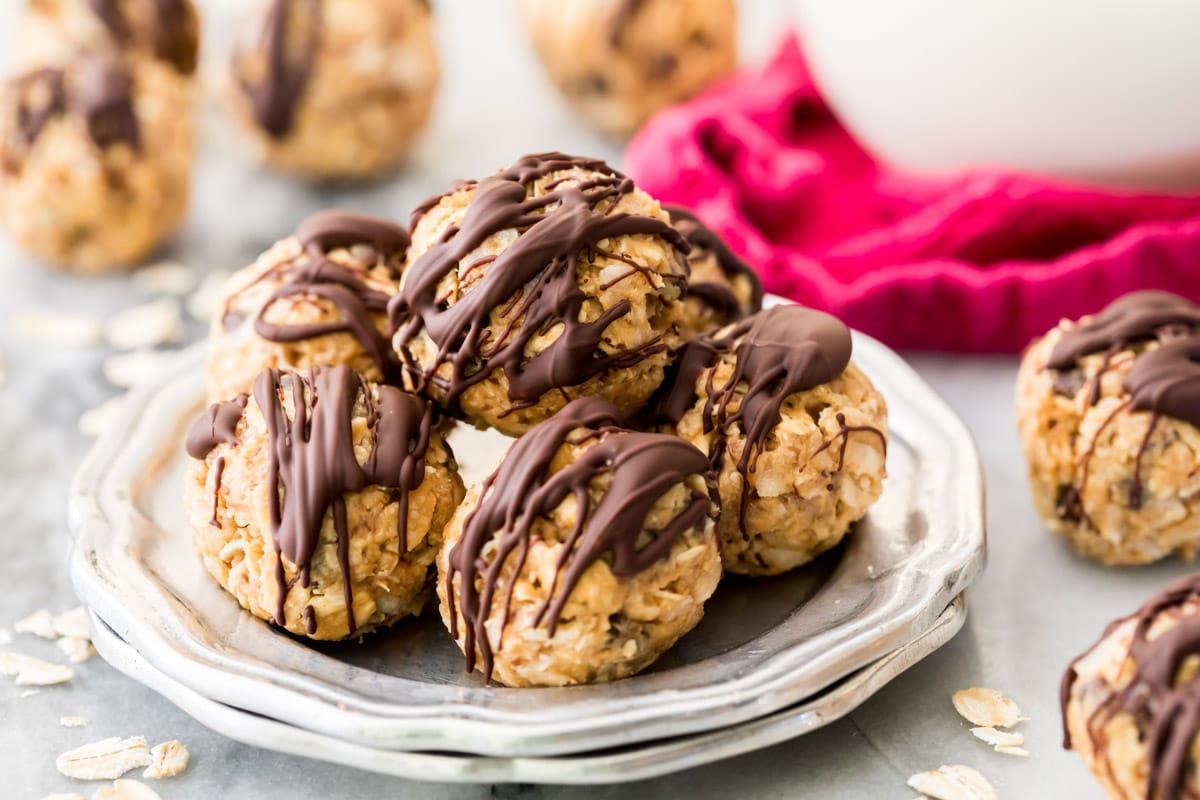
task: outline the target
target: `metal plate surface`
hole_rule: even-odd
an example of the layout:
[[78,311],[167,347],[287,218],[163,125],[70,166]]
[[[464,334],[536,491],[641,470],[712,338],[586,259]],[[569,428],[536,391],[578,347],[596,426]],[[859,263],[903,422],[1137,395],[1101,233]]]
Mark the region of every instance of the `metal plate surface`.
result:
[[[925,634],[978,573],[984,558],[983,485],[974,444],[960,420],[897,355],[871,338],[855,334],[855,360],[888,399],[891,442],[884,494],[842,546],[810,565],[781,578],[753,581],[727,578],[707,606],[705,620],[648,672],[617,683],[554,689],[491,688],[462,670],[463,660],[434,612],[358,643],[311,646],[270,628],[244,611],[210,579],[195,555],[182,506],[183,435],[202,406],[203,345],[191,348],[153,380],[133,391],[81,468],[72,493],[71,518],[75,538],[70,571],[80,597],[154,668],[207,699],[366,748],[391,751],[443,751],[505,757],[559,756],[710,731],[770,715],[807,699]],[[461,426],[452,439],[469,484],[489,472],[508,440]]]

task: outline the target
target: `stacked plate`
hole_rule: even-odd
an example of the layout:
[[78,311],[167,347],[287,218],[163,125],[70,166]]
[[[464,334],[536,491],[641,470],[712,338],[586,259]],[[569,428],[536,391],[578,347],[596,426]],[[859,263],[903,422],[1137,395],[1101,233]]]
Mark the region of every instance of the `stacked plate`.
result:
[[[73,493],[71,518],[75,539],[70,571],[80,597],[93,611],[96,647],[106,659],[218,732],[248,744],[427,781],[602,783],[648,778],[748,751],[806,733],[842,716],[955,634],[966,616],[961,594],[983,565],[983,488],[975,449],[961,421],[899,357],[869,337],[855,335],[855,360],[888,399],[891,436],[885,493],[842,547],[786,577],[753,581],[728,578],[706,608],[706,619],[649,672],[612,684],[552,689],[491,688],[463,670],[463,659],[434,612],[359,643],[312,645],[287,637],[247,614],[211,580],[195,555],[182,505],[185,431],[202,407],[204,350],[193,347],[151,382],[136,389],[81,469]],[[461,427],[451,439],[469,484],[491,471],[508,440]]]

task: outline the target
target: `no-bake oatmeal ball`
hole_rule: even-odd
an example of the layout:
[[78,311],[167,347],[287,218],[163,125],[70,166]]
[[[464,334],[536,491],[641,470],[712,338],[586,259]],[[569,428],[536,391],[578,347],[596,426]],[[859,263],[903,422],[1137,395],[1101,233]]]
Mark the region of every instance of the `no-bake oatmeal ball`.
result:
[[1066,748],[1076,750],[1110,799],[1149,798],[1156,800],[1179,800],[1200,796],[1200,630],[1200,574],[1178,580],[1131,616],[1112,622],[1098,642],[1070,665],[1063,679],[1061,696]]
[[0,100],[0,223],[14,241],[37,258],[65,268],[96,272],[134,265],[176,228],[187,207],[193,148],[193,130],[189,82],[170,67],[153,60],[126,60],[108,56],[84,55],[64,68],[46,68],[29,71],[5,85]]
[[736,9],[732,0],[522,0],[521,8],[525,29],[552,82],[579,113],[595,126],[614,135],[630,133],[659,109],[689,98],[732,71],[736,64]]
[[688,257],[689,271],[688,288],[680,321],[680,335],[686,342],[726,324],[735,322],[761,310],[763,298],[762,284],[754,270],[732,251],[724,241],[688,210],[677,206],[664,206],[674,226],[690,244],[691,251]]
[[386,306],[397,287],[409,238],[406,230],[388,221],[341,211],[323,211],[300,223],[294,235],[281,241],[228,281],[225,299],[211,321],[206,381],[209,400],[215,402],[249,391],[256,376],[266,368],[301,369],[316,365],[347,365],[374,382],[394,378],[399,364],[390,345]]
[[529,156],[496,175],[428,201],[414,213],[413,240],[399,293],[389,309],[407,385],[472,422],[518,436],[577,397],[597,395],[612,401],[624,416],[641,408],[660,385],[678,339],[677,322],[686,283],[686,242],[670,225],[659,204],[625,177],[600,161],[551,153]]
[[236,115],[258,143],[266,161],[278,168],[316,179],[373,177],[389,171],[403,159],[429,116],[439,77],[439,66],[432,29],[431,8],[427,0],[263,0],[246,26],[251,35],[235,52],[232,67],[232,94]]
[[706,476],[709,464],[702,453],[676,437],[618,428],[615,407],[600,398],[581,398],[516,441],[495,473],[480,487],[473,487],[445,530],[445,542],[438,557],[438,589],[442,616],[472,668],[508,686],[552,686],[618,680],[644,669],[698,623],[722,573],[713,523],[715,511]]
[[431,405],[394,387],[375,385],[343,365],[298,372],[268,370],[259,375],[250,394],[212,405],[196,422],[187,441],[188,454],[197,459],[187,479],[186,505],[197,548],[210,574],[250,612],[296,634],[326,641],[352,637],[420,612],[429,595],[431,571],[445,525],[464,493],[453,455],[434,426]]
[[1033,344],[1023,358],[1017,381],[1016,414],[1036,509],[1051,530],[1066,537],[1078,552],[1107,564],[1144,564],[1178,552],[1191,559],[1200,541],[1200,307],[1176,296],[1160,292],[1140,292],[1123,297],[1098,314],[1076,321],[1065,321]]
[[722,508],[718,524],[724,567],[731,573],[772,576],[803,565],[837,544],[881,493],[886,470],[887,411],[884,399],[852,361],[850,331],[835,317],[797,306],[776,306],[684,347],[670,387],[660,398],[655,413],[661,424],[706,453],[717,473]]
[[78,52],[116,52],[158,60],[172,67],[182,75],[192,76],[197,66],[200,26],[197,11],[192,0],[26,0],[14,41],[18,63],[27,66],[59,66],[69,63]]

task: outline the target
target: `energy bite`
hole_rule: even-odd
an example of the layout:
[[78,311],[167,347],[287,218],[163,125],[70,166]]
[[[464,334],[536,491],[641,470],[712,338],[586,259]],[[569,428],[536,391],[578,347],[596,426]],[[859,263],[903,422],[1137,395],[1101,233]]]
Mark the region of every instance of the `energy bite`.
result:
[[60,66],[70,62],[78,52],[110,52],[155,59],[171,67],[184,76],[191,76],[197,67],[200,27],[198,13],[192,0],[26,0],[16,38],[17,62],[25,66]]
[[406,230],[388,221],[341,211],[323,211],[300,223],[294,235],[277,243],[250,266],[233,275],[225,288],[225,298],[211,320],[206,386],[211,403],[249,391],[258,373],[267,368],[303,369],[315,365],[346,365],[375,382],[394,379],[399,364],[391,347],[386,310],[389,298],[396,292],[409,240]]
[[1200,795],[1200,768],[1197,761],[1200,745],[1200,681],[1196,672],[1200,662],[1200,575],[1191,575],[1172,584],[1131,616],[1112,622],[1097,643],[1071,663],[1062,681],[1061,699],[1066,749],[1075,749],[1110,799],[1151,798],[1155,800],[1182,800]]
[[1034,504],[1048,528],[1067,538],[1078,552],[1106,564],[1137,564],[1155,561],[1176,552],[1191,559],[1200,540],[1200,306],[1163,292],[1140,292],[1124,296],[1098,314],[1075,322],[1066,320],[1031,346],[1021,361],[1016,394],[1017,424],[1026,456]]
[[134,265],[177,227],[187,207],[193,148],[193,125],[188,81],[170,67],[153,60],[126,60],[104,54],[80,57],[64,68],[44,68],[27,72],[6,84],[0,97],[0,223],[15,243],[38,259],[62,267],[91,273]]
[[246,26],[254,35],[238,48],[232,62],[233,102],[237,116],[259,145],[268,164],[312,178],[367,178],[387,172],[404,158],[429,117],[439,77],[439,65],[433,36],[431,8],[427,0],[263,0]]
[[564,407],[573,398],[595,395],[611,400],[623,416],[640,409],[658,388],[678,339],[677,321],[686,285],[686,241],[671,225],[658,203],[602,161],[548,153],[528,156],[494,176],[459,186],[448,194],[430,200],[414,212],[412,242],[399,293],[388,308],[407,385],[478,426],[489,426],[509,435],[519,435]]
[[250,394],[213,405],[194,425],[186,446],[195,461],[187,480],[186,505],[198,551],[212,576],[250,612],[297,635],[328,641],[352,637],[420,612],[428,596],[430,572],[447,522],[464,493],[453,455],[433,424],[433,409],[427,402],[395,388],[372,383],[343,365],[298,372],[267,370],[259,375]]
[[480,487],[473,487],[447,527],[438,561],[441,616],[473,669],[508,686],[555,686],[622,679],[647,667],[699,621],[722,573],[713,523],[715,510],[705,475],[709,467],[703,454],[676,437],[620,429],[615,407],[598,397],[578,399],[516,441],[498,468]]
[[684,236],[692,249],[688,257],[689,272],[688,287],[680,322],[682,339],[688,341],[722,326],[738,321],[762,309],[763,287],[755,271],[731,250],[725,242],[688,210],[677,206],[664,206],[675,228]]
[[660,108],[688,99],[717,80],[731,73],[736,65],[736,10],[733,0],[521,0],[524,27],[552,83],[581,115],[597,128],[613,134],[629,134]]
[[714,335],[701,337],[684,347],[671,383],[657,403],[656,416],[661,424],[705,453],[717,475],[722,508],[717,526],[725,570],[740,574],[773,576],[804,564],[836,545],[881,493],[886,472],[887,412],[885,400],[850,359],[852,346],[849,329],[830,315],[797,306],[783,305],[767,309]]

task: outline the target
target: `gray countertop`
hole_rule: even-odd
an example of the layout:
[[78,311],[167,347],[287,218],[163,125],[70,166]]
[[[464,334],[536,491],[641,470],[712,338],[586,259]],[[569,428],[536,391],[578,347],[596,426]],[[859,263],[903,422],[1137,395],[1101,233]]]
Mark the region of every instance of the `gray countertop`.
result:
[[[4,797],[35,800],[50,792],[93,790],[57,775],[53,759],[65,749],[112,735],[183,740],[192,752],[192,765],[184,775],[154,785],[166,800],[263,797],[283,792],[295,800],[335,797],[612,797],[763,798],[813,796],[824,798],[909,798],[908,775],[944,763],[967,763],[989,776],[1002,797],[1100,797],[1100,793],[1075,757],[1061,751],[1056,687],[1064,666],[1113,617],[1127,612],[1187,567],[1178,562],[1134,570],[1109,570],[1081,561],[1043,530],[1029,504],[1011,410],[1015,360],[911,354],[912,363],[967,421],[981,448],[988,484],[990,555],[987,571],[970,592],[967,627],[947,646],[908,672],[855,713],[821,731],[763,751],[643,784],[606,788],[448,786],[402,781],[247,747],[211,733],[150,691],[118,674],[97,658],[82,665],[74,682],[27,696],[9,679],[0,679],[0,760]],[[525,152],[552,148],[606,156],[620,163],[620,147],[579,127],[550,92],[522,40],[509,1],[438,0],[439,32],[447,64],[436,119],[406,172],[366,187],[306,187],[256,169],[219,113],[205,114],[204,143],[188,225],[164,255],[203,270],[240,267],[310,210],[335,205],[397,216],[456,177],[484,175]],[[51,305],[102,317],[146,297],[125,278],[86,279],[43,272],[0,243],[0,345],[10,376],[0,390],[0,579],[0,629],[40,607],[61,610],[76,604],[63,567],[67,543],[64,503],[71,474],[90,443],[75,430],[79,413],[116,393],[101,376],[102,347],[69,348],[22,340],[9,323],[16,310]],[[1025,760],[993,753],[972,737],[949,703],[952,691],[974,685],[1000,688],[1018,701],[1031,720],[1023,728],[1032,757]],[[743,49],[752,63],[766,56],[778,36],[787,2],[743,2]],[[22,635],[4,649],[59,660],[53,644]],[[16,2],[0,3],[0,32],[10,32]],[[84,715],[89,725],[74,730],[58,726],[61,715]],[[233,0],[208,2],[215,19]],[[189,337],[204,333],[194,322]]]

